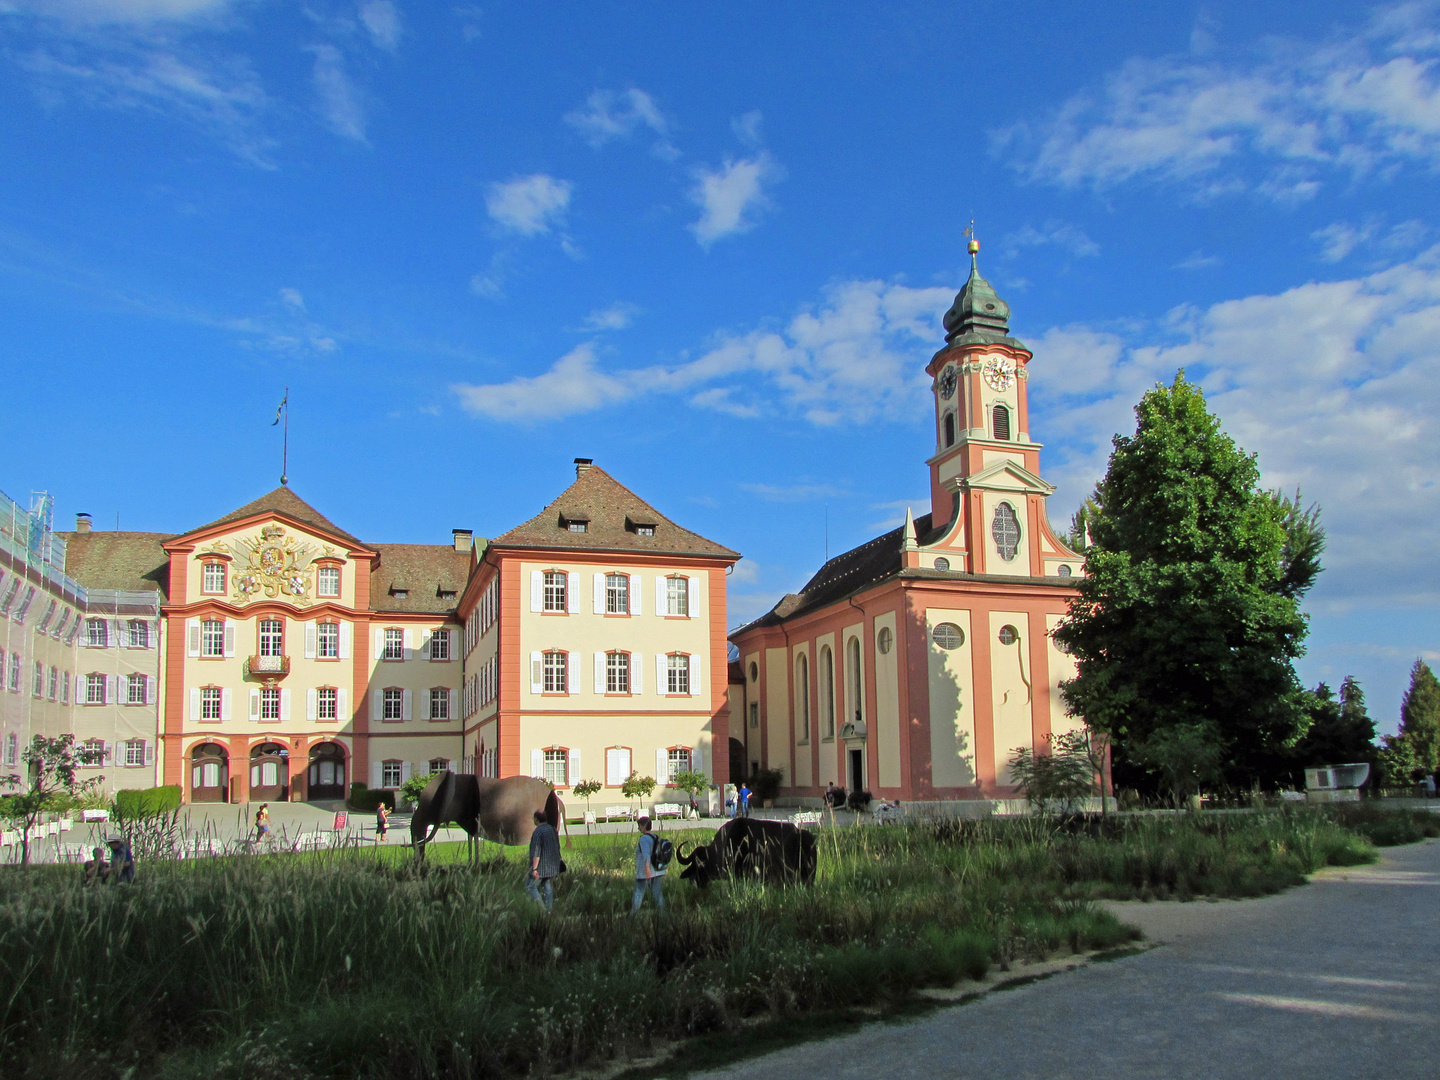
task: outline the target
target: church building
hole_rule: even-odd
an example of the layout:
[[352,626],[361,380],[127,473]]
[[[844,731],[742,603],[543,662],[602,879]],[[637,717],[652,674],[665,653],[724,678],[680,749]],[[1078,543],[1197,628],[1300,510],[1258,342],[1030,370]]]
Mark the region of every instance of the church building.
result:
[[945,343],[925,368],[932,381],[935,444],[928,460],[931,512],[826,562],[798,594],[788,594],[766,615],[730,634],[739,658],[731,683],[737,742],[730,749],[750,767],[782,771],[781,800],[801,804],[820,798],[828,783],[901,802],[1006,798],[1015,791],[1006,763],[1017,747],[1043,748],[1047,736],[1079,725],[1066,711],[1057,688],[1076,668],[1050,637],[1075,594],[1070,579],[1082,572],[1083,559],[1058,537],[1047,518],[1046,501],[1055,489],[1040,476],[1040,444],[1031,438],[1027,391],[1032,353],[1008,332],[1009,309],[974,265],[978,244],[971,241],[972,272],[944,319]]

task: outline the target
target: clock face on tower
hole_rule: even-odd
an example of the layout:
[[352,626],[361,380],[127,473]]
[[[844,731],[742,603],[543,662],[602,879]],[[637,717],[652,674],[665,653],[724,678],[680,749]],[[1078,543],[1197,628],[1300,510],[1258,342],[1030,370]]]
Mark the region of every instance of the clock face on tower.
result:
[[939,379],[939,388],[942,399],[948,400],[954,394],[957,383],[957,372],[955,366],[951,365],[945,368]]
[[986,358],[983,364],[983,375],[986,382],[996,392],[1007,390],[1013,385],[1015,377],[1015,369],[1013,361],[1006,357],[995,355]]

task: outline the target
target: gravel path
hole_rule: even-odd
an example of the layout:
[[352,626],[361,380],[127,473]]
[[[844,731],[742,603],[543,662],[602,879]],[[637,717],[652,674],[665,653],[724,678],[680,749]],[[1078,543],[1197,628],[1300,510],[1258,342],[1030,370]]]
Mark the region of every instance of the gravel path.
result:
[[703,1076],[753,1080],[791,1080],[802,1074],[830,1080],[872,1080],[889,1077],[1079,1080],[1270,1078],[1305,1080],[1440,1078],[1440,839],[1387,851],[1377,866],[1321,871],[1310,884],[1264,900],[1110,905],[1126,921],[1141,926],[1157,947],[1140,955],[1086,967],[941,1012],[906,1026],[870,1025],[853,1035],[796,1047]]

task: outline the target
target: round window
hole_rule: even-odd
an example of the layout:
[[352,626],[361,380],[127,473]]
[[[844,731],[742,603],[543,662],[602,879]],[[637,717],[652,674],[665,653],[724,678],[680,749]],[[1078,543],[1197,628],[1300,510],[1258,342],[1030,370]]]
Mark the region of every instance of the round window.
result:
[[1061,578],[1070,578],[1072,575],[1072,570],[1070,566],[1061,564],[1057,569],[1057,576]]
[[889,654],[893,645],[893,634],[889,627],[882,627],[879,631],[877,637],[877,646],[881,654]]
[[939,571],[948,571],[950,568],[950,563],[948,559],[944,557],[939,557],[935,559],[934,568]]
[[1015,627],[1007,624],[1000,629],[998,636],[1000,643],[1007,646],[1014,644],[1019,639],[1019,635]]
[[961,628],[952,623],[942,623],[935,627],[932,634],[932,638],[936,645],[947,650],[953,650],[963,645],[965,640],[965,636]]
[[749,666],[749,673],[750,679],[753,683],[758,680],[758,666],[753,660]]

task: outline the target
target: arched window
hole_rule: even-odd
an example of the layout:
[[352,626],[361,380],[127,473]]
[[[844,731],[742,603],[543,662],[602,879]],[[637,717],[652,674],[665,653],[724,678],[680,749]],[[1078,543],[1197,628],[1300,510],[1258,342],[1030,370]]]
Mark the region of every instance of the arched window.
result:
[[1007,440],[1011,439],[1010,430],[1010,411],[1005,405],[997,404],[993,407],[993,431],[995,440]]
[[996,508],[992,521],[992,536],[996,544],[999,555],[1005,561],[1012,561],[1017,555],[1021,532],[1018,518],[1014,509],[1008,502],[1001,502]]
[[846,654],[847,668],[847,686],[848,692],[847,705],[853,719],[858,722],[863,719],[862,704],[861,653],[859,639],[853,637],[848,641]]
[[955,441],[956,433],[955,415],[951,412],[947,412],[944,417],[943,423],[944,433],[944,446],[949,447],[953,445]]
[[819,688],[821,716],[825,738],[833,738],[835,733],[834,688],[834,668],[833,655],[829,646],[821,648],[820,661],[821,666]]
[[795,697],[800,740],[808,742],[810,735],[810,698],[807,657],[801,653],[796,662],[796,682]]

